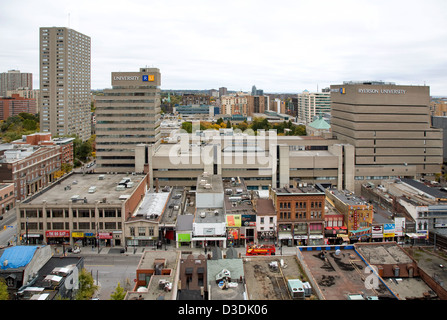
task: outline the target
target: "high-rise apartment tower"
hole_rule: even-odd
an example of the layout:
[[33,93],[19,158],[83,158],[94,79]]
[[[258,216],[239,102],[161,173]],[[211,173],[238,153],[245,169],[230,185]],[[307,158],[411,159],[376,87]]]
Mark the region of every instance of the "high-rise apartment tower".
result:
[[7,97],[7,91],[11,91],[16,90],[20,88],[26,88],[29,90],[33,90],[33,80],[32,73],[22,73],[18,70],[10,70],[7,72],[0,73],[0,97]]
[[68,28],[62,27],[40,27],[40,34],[40,127],[42,132],[51,132],[53,136],[71,135],[76,134],[84,141],[91,137],[91,122],[90,118],[91,102],[91,41],[90,37]]

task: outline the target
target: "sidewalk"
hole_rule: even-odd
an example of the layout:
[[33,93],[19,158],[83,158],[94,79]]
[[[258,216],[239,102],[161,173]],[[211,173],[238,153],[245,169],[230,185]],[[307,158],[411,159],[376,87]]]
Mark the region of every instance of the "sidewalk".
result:
[[[96,247],[92,249],[91,247],[81,247],[81,255],[106,255],[110,254],[119,255],[142,255],[146,251],[154,251],[179,250],[183,252],[190,252],[196,255],[201,254],[205,255],[212,254],[212,248],[208,248],[205,254],[205,248],[196,248],[184,247],[176,248],[175,245],[167,245],[165,248],[164,244],[162,248],[156,249],[152,246],[132,247],[127,247],[127,251],[125,251],[124,247],[100,247],[99,249]],[[297,248],[295,246],[291,247],[284,246],[282,247],[276,247],[276,256],[287,255],[296,255]],[[244,257],[246,248],[242,247],[237,247],[236,250],[239,256]],[[223,256],[229,248],[221,248],[222,254]],[[62,247],[58,247],[60,256],[62,254]],[[78,255],[75,253],[67,253],[73,255]],[[55,246],[52,251],[55,252]]]

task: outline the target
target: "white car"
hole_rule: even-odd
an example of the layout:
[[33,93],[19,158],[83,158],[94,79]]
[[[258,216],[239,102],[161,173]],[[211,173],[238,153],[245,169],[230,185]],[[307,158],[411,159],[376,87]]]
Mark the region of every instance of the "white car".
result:
[[81,251],[82,250],[78,247],[75,247],[77,248],[73,249],[72,253],[80,253]]

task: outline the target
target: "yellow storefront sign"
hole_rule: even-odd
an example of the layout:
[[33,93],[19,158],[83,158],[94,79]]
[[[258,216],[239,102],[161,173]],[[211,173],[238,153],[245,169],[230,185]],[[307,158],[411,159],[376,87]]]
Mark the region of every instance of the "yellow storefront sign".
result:
[[72,237],[75,238],[83,238],[84,236],[84,232],[72,232]]
[[383,237],[385,238],[386,237],[395,237],[395,233],[383,233]]

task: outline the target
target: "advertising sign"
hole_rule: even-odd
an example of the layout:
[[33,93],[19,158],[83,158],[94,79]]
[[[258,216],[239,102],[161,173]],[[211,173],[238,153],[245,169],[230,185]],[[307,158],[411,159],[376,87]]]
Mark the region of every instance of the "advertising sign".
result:
[[84,232],[72,232],[72,237],[75,238],[83,238],[84,236]]
[[226,226],[229,227],[241,227],[242,223],[241,215],[226,215]]
[[372,237],[375,238],[382,238],[383,236],[383,226],[381,225],[376,225],[372,226]]
[[50,231],[46,231],[46,237],[70,237],[70,231],[68,230],[48,230]]
[[108,232],[104,233],[100,233],[102,232],[98,233],[98,238],[101,239],[111,239],[113,238],[111,233]]
[[395,230],[396,236],[403,236],[403,231],[405,228],[405,218],[401,217],[397,217],[393,220],[395,220]]
[[387,223],[385,224],[384,225],[383,237],[385,238],[386,237],[394,237],[395,235],[395,224],[393,223]]
[[181,242],[189,242],[191,241],[191,237],[190,233],[185,233],[183,234],[179,233],[178,235],[177,233],[178,239],[178,241]]
[[241,225],[247,227],[252,226],[256,226],[256,215],[252,214],[253,215],[242,215],[241,218]]

